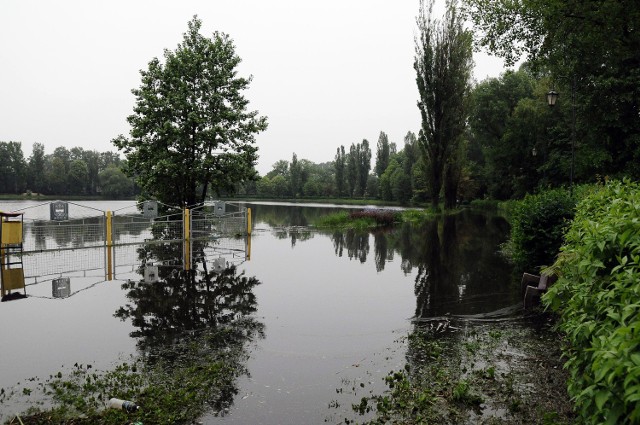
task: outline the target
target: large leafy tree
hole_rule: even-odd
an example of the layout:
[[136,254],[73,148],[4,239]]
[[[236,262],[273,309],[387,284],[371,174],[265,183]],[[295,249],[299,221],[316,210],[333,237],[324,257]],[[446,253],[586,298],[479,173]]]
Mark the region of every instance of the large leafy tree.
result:
[[[508,199],[515,196],[516,191],[514,185],[523,175],[517,171],[523,166],[531,164],[531,157],[523,158],[526,153],[531,153],[535,145],[523,146],[519,143],[513,143],[520,131],[513,131],[512,126],[525,127],[520,124],[515,112],[522,99],[534,99],[534,79],[524,67],[516,72],[507,71],[498,78],[486,79],[474,87],[471,98],[472,102],[471,112],[469,121],[472,135],[471,159],[483,167],[483,185],[491,197],[498,199]],[[525,130],[531,135],[541,135],[539,125]],[[540,98],[538,106],[549,109]],[[543,150],[540,146],[536,148],[544,158]]]
[[142,81],[140,88],[132,90],[136,98],[134,113],[127,118],[131,127],[130,138],[120,136],[113,140],[114,145],[125,152],[128,162],[128,172],[135,177],[144,194],[164,202],[192,205],[203,202],[209,189],[230,191],[239,183],[256,177],[254,166],[257,159],[255,135],[267,128],[267,118],[258,116],[258,112],[247,110],[248,101],[241,92],[248,88],[251,78],[237,77],[237,67],[241,60],[236,53],[232,40],[224,33],[214,32],[211,39],[200,35],[201,21],[195,16],[189,23],[183,40],[174,51],[164,50],[164,64],[157,58],[150,60],[147,70],[141,70]]
[[[432,18],[433,0],[427,6],[421,1],[417,22],[419,33],[416,38],[414,69],[420,98],[418,105],[422,121],[418,139],[421,152],[429,171],[427,178],[431,195],[432,207],[437,208],[446,173],[453,175],[455,169],[459,168],[457,160],[465,130],[468,113],[467,98],[469,91],[473,63],[472,56],[472,34],[463,27],[463,22],[457,10],[455,1],[447,1],[447,8],[444,18],[441,22]],[[445,207],[451,207],[455,203],[456,191],[446,190]],[[448,185],[458,185],[449,181]]]

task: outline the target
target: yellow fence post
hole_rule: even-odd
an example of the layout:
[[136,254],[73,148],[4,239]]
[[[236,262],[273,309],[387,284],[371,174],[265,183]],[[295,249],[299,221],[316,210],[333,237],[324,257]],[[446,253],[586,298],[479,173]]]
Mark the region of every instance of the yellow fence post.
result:
[[112,211],[106,211],[106,238],[105,238],[107,254],[107,280],[110,281],[113,279],[112,254],[112,248],[113,244],[112,237]]
[[191,239],[190,237],[191,233],[190,210],[187,208],[185,208],[183,213],[184,245],[184,270],[191,270]]
[[247,232],[248,236],[250,236],[252,232],[252,223],[251,225],[252,219],[251,212],[251,208],[247,208]]

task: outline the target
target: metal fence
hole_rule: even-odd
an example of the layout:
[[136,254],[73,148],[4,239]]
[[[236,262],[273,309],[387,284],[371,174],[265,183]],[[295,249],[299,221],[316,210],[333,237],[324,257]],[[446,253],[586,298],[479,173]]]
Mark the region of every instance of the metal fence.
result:
[[[18,211],[24,213],[24,237],[23,250],[25,254],[55,250],[73,249],[148,243],[165,243],[170,241],[214,239],[221,237],[244,235],[250,233],[249,210],[236,204],[219,201],[210,202],[192,209],[183,209],[156,203],[155,214],[147,214],[147,204],[143,203],[113,211],[103,211],[70,202],[54,201]],[[69,213],[69,205],[74,206],[75,217]],[[47,209],[50,213],[49,220],[45,218]]]
[[19,255],[26,285],[34,284],[64,275],[102,275],[107,280],[115,279],[118,273],[139,270],[149,264],[190,269],[192,262],[223,258],[225,264],[237,263],[248,259],[250,246],[250,210],[235,204],[218,201],[208,203],[193,209],[182,209],[160,204],[139,204],[112,211],[104,211],[69,202],[55,201],[23,209],[23,228],[22,249]]

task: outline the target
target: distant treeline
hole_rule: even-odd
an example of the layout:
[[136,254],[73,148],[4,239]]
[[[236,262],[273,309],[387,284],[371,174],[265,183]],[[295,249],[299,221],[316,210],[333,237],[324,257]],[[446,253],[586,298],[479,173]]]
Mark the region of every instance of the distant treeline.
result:
[[[470,113],[460,153],[455,160],[460,162],[457,167],[457,200],[488,198],[501,200],[521,198],[540,189],[569,185],[572,173],[574,183],[593,182],[607,177],[640,179],[637,143],[609,143],[622,138],[601,129],[596,131],[594,121],[579,118],[586,112],[576,96],[575,105],[565,99],[552,108],[548,106],[544,96],[550,85],[549,78],[536,76],[525,63],[519,71],[509,71],[497,78],[490,78],[475,85],[469,97]],[[427,181],[429,170],[419,133],[407,132],[401,147],[390,141],[385,132],[380,132],[376,146],[372,148],[367,140],[336,148],[333,161],[317,164],[293,154],[291,160],[283,159],[276,162],[268,173],[236,188],[236,194],[268,198],[367,198],[408,204],[425,202],[433,196]],[[34,143],[31,156],[25,160],[20,142],[0,142],[0,193],[19,194],[28,191],[53,195],[98,195],[115,198],[134,195],[136,190],[133,180],[123,173],[126,163],[117,153],[89,151],[81,148],[56,148],[52,154],[46,155],[42,144]],[[208,192],[214,197],[218,195],[215,187]],[[633,128],[627,128],[628,134],[637,134]],[[578,119],[572,120],[574,106]],[[234,195],[223,191],[222,195]]]
[[52,154],[45,154],[44,145],[40,143],[34,143],[31,156],[25,159],[21,142],[12,141],[6,142],[0,141],[0,193],[11,194],[36,193],[46,195],[94,196],[99,195],[111,198],[119,198],[134,195],[134,181],[125,175],[121,168],[126,164],[116,152],[101,152],[75,147],[70,150],[64,147],[57,147]]
[[[551,83],[548,77],[538,77],[524,64],[519,71],[509,71],[497,78],[490,78],[475,85],[469,97],[470,115],[462,147],[463,153],[455,158],[461,162],[457,196],[458,200],[488,198],[501,200],[522,198],[525,194],[537,192],[541,189],[570,185],[572,165],[574,183],[593,182],[609,177],[639,179],[640,171],[636,161],[629,159],[638,157],[637,143],[615,144],[605,142],[616,138],[612,135],[604,138],[605,130],[595,131],[594,122],[580,119],[572,125],[572,103],[566,99],[554,107],[548,107],[545,95]],[[334,161],[320,164],[297,158],[295,152],[291,161],[281,160],[275,163],[272,170],[258,180],[239,188],[239,193],[251,196],[294,198],[301,197],[322,197],[375,198],[404,204],[423,202],[431,197],[426,176],[429,170],[418,135],[408,131],[401,148],[390,141],[384,132],[380,132],[373,162],[368,140],[353,145],[347,151],[342,145],[338,148]],[[583,105],[575,104],[579,118],[583,112]],[[572,143],[575,157],[572,161]]]

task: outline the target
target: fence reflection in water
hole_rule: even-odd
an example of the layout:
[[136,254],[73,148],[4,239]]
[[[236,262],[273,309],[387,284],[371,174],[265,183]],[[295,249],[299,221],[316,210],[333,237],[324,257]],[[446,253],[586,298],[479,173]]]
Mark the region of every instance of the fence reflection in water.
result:
[[[248,259],[250,246],[249,211],[236,205],[219,201],[189,210],[161,205],[160,210],[164,215],[154,217],[147,214],[145,205],[134,205],[115,211],[102,211],[72,203],[70,215],[52,216],[50,220],[44,219],[47,210],[54,211],[53,202],[24,209],[24,239],[21,257],[23,262],[25,285],[30,286],[65,276],[98,278],[102,281],[115,279],[119,273],[135,271],[150,265],[190,268],[192,262],[201,262],[224,257],[224,262],[219,261],[215,264],[237,264]],[[59,212],[61,201],[56,201]]]

